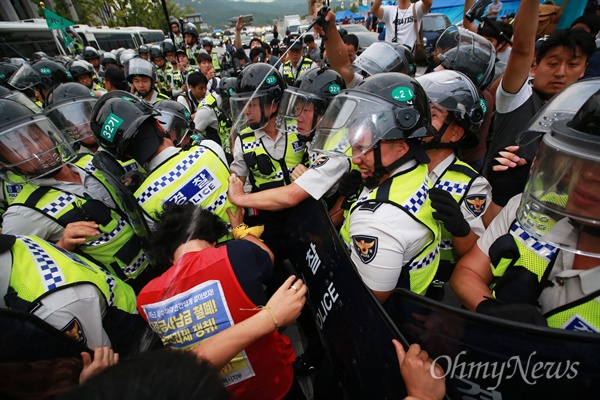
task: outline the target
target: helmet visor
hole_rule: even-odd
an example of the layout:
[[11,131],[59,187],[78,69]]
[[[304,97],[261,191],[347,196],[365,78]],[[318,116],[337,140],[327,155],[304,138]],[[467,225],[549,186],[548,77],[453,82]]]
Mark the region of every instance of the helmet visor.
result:
[[321,100],[307,93],[299,91],[297,88],[289,88],[285,90],[279,106],[277,124],[278,129],[289,134],[290,133],[310,134],[315,128],[313,123],[315,114],[315,102]]
[[41,83],[42,75],[36,70],[28,63],[23,63],[19,68],[11,77],[9,81],[8,80],[9,85],[19,90],[31,89],[35,89],[36,86]]
[[526,186],[517,215],[518,221],[528,234],[540,241],[570,252],[600,258],[600,248],[597,244],[591,248],[585,240],[580,240],[580,234],[587,230],[600,228],[600,159],[600,144],[596,141],[580,142],[572,137],[568,137],[564,140],[560,138],[560,134],[553,133],[544,135],[530,173],[530,178]]
[[0,138],[0,164],[3,178],[10,181],[14,175],[8,172],[13,172],[28,181],[48,174],[62,167],[63,161],[73,155],[73,151],[59,131],[49,119],[42,115],[38,115],[4,131]]
[[312,150],[332,156],[341,156],[351,158],[359,157],[365,154],[381,140],[385,138],[390,131],[397,129],[395,113],[391,108],[373,100],[361,98],[354,95],[344,93],[336,96],[329,106],[317,129],[313,142]]
[[233,130],[238,133],[249,127],[252,131],[264,128],[268,123],[272,114],[276,111],[274,107],[274,102],[267,104],[266,100],[267,94],[262,94],[253,97],[253,93],[249,93],[234,94],[230,99],[231,112],[235,121],[233,125]]
[[28,97],[22,93],[17,91],[13,91],[3,98],[12,100],[17,102],[25,106],[37,114],[42,114],[42,109],[37,105]]
[[46,115],[59,129],[67,139],[70,145],[80,141],[87,144],[95,144],[92,131],[90,125],[90,121],[92,110],[97,100],[95,99],[87,99],[63,103],[55,107],[51,107],[46,111]]
[[171,139],[176,145],[182,142],[182,141],[188,134],[190,130],[191,126],[191,120],[187,120],[183,117],[179,115],[170,112],[166,110],[160,110],[161,115],[155,117],[164,129]]
[[364,72],[370,76],[378,73],[387,72],[395,72],[400,71],[404,63],[404,59],[397,52],[393,45],[383,42],[376,42],[367,48],[361,55],[357,57],[353,64],[355,71],[359,73]]

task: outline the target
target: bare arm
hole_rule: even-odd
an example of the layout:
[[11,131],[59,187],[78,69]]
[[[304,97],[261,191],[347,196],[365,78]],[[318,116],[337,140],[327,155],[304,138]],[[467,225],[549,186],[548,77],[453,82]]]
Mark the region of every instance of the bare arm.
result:
[[474,22],[470,22],[464,15],[473,5],[474,4],[474,0],[465,0],[464,8],[463,12],[463,27],[468,30],[474,32],[478,31]]
[[232,203],[238,206],[247,208],[251,207],[263,210],[279,210],[294,207],[302,201],[310,197],[310,195],[294,182],[289,185],[253,193],[244,194],[243,185],[236,175],[232,174],[229,179],[228,197]]
[[327,32],[325,32],[321,26],[315,25],[314,29],[316,34],[317,33],[322,36],[326,34],[328,36],[325,42],[325,46],[328,58],[332,69],[333,69],[342,75],[347,85],[354,79],[354,70],[351,65],[348,55],[346,44],[343,41],[335,25],[335,14],[331,11],[326,15],[325,20],[329,22]]
[[453,250],[457,257],[461,257],[467,253],[475,244],[479,237],[472,229],[467,236],[461,237],[457,237],[453,236],[452,239],[453,246]]
[[243,26],[243,22],[241,21],[241,17],[238,17],[235,28],[235,35],[234,44],[237,50],[243,48],[243,46],[241,38],[241,31]]
[[531,21],[537,21],[539,13],[539,0],[523,0],[520,6],[515,19],[514,26],[513,45],[501,85],[504,90],[509,93],[517,93],[528,79],[532,60],[534,55],[535,38],[537,29],[537,25]]
[[[231,226],[235,227],[243,223],[244,208],[238,207],[234,214],[229,207],[226,211],[230,220]],[[243,239],[251,242],[255,244],[263,250],[267,252],[272,262],[274,261],[274,255],[268,246],[262,241],[252,234],[247,234]]]
[[471,311],[475,311],[477,305],[487,297],[493,297],[488,286],[493,279],[490,266],[490,258],[475,245],[471,249],[467,254],[459,260],[450,279],[450,286],[465,307]]
[[[282,327],[294,321],[299,315],[305,303],[307,289],[302,280],[296,280],[295,276],[290,276],[269,300],[266,306],[270,308],[272,315],[266,310],[262,310],[251,317],[207,339],[191,350],[198,358],[207,360],[217,368],[223,367],[242,350],[261,337],[273,332],[276,328],[274,318],[277,322],[277,327]],[[297,290],[290,288],[292,284]]]
[[427,14],[430,10],[433,2],[433,0],[422,0],[422,8],[423,14]]
[[374,1],[371,8],[371,13],[377,17],[378,19],[382,19],[383,17],[384,11],[381,5],[382,1],[383,0],[374,0]]

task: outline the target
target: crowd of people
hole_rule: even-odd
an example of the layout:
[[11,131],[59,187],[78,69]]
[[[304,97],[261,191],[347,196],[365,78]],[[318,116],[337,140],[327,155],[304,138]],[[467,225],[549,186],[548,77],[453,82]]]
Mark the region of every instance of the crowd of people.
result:
[[[5,59],[0,63],[0,160],[2,223],[0,244],[0,316],[15,327],[2,334],[0,393],[11,398],[158,398],[186,398],[305,399],[298,377],[329,372],[315,323],[304,306],[309,288],[289,271],[285,228],[295,207],[307,198],[324,201],[357,272],[376,300],[387,310],[397,288],[487,315],[525,323],[595,334],[600,332],[600,94],[596,37],[600,29],[600,16],[589,12],[576,19],[569,28],[536,38],[539,1],[523,0],[512,25],[498,20],[500,2],[493,2],[483,23],[449,27],[436,42],[433,62],[424,74],[416,77],[414,21],[428,13],[434,0],[402,1],[388,7],[374,0],[367,20],[371,30],[383,20],[387,35],[360,54],[357,37],[337,30],[334,12],[317,12],[313,35],[288,34],[268,44],[256,37],[245,52],[241,43],[242,19],[237,19],[235,40],[219,55],[193,24],[171,20],[172,38],[151,46],[103,52],[87,46],[74,58],[36,54],[37,60]],[[388,346],[396,352],[410,398],[426,399],[444,397],[444,375],[417,343],[405,349],[396,340]],[[285,328],[300,316],[298,324],[309,342],[304,354],[296,356]],[[331,398],[332,389],[315,386],[315,398]],[[40,343],[31,348],[30,336]]]

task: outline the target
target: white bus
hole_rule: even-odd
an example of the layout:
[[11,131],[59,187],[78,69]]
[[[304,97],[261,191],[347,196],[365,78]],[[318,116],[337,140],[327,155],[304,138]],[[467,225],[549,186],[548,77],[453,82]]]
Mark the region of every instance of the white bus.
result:
[[85,25],[77,25],[73,27],[82,39],[84,46],[91,46],[97,49],[101,49],[107,51],[120,48],[127,48],[136,49],[142,44],[142,40],[140,36],[136,31],[125,28],[110,28],[106,26],[92,27]]
[[45,19],[39,19],[31,19],[19,21],[12,21],[8,22],[0,21],[0,57],[15,57],[32,58],[34,53],[40,51],[44,52],[50,56],[67,55],[67,53],[63,46],[64,40],[61,30],[49,30]]

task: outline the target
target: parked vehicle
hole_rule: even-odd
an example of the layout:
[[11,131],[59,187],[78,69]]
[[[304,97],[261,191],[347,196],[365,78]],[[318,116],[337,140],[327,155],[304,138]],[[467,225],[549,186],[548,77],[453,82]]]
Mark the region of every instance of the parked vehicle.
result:
[[45,19],[31,19],[20,21],[0,22],[0,57],[15,57],[32,58],[33,54],[37,52],[44,52],[50,56],[67,55],[64,45],[64,38],[62,32],[58,30],[49,30]]
[[423,44],[428,63],[433,60],[433,52],[436,42],[439,37],[451,24],[447,16],[440,13],[428,13],[423,18],[422,32],[423,34]]

